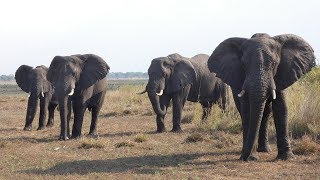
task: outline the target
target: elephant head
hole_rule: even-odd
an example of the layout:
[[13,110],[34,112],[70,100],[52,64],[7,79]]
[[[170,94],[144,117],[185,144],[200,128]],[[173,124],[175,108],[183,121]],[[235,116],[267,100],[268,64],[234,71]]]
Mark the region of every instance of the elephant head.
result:
[[193,66],[188,59],[178,54],[172,54],[166,57],[160,57],[152,60],[151,64],[148,70],[149,80],[145,92],[147,92],[153,108],[156,114],[164,115],[166,113],[166,109],[161,109],[159,98],[161,96],[164,94],[172,94],[179,91],[183,89],[186,85],[194,83],[197,76]]
[[251,153],[256,140],[265,104],[267,98],[272,97],[273,101],[276,99],[276,92],[281,91],[290,86],[304,74],[311,70],[312,67],[315,66],[315,58],[313,48],[303,39],[295,35],[288,34],[271,37],[263,33],[253,35],[251,39],[241,38],[229,38],[222,42],[213,52],[208,61],[209,70],[216,73],[224,82],[230,85],[234,93],[238,93],[238,98],[244,98],[248,100],[249,108],[246,112],[249,112],[249,123],[248,134],[245,140],[246,144],[244,148],[247,153],[243,158],[246,160]]
[[60,138],[67,139],[67,123],[67,113],[70,113],[71,106],[68,102],[70,101],[69,96],[73,97],[81,95],[85,90],[101,79],[105,78],[110,68],[107,64],[101,57],[91,54],[84,55],[60,56],[55,56],[50,65],[47,77],[54,87],[57,99],[59,103],[61,123],[61,131]]
[[21,65],[17,70],[15,73],[15,78],[18,85],[24,92],[29,93],[28,105],[27,109],[26,122],[24,130],[31,130],[31,125],[35,115],[39,98],[44,97],[46,93],[50,92],[51,94],[52,88],[50,83],[46,78],[48,68],[44,66],[38,66],[34,68],[30,66],[26,65]]

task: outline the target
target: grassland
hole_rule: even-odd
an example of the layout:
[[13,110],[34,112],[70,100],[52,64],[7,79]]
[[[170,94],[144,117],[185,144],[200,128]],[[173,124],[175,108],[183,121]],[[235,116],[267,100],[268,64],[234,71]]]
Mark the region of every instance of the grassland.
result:
[[[88,132],[90,123],[90,115],[87,111],[85,117],[83,131],[84,136],[78,140],[58,141],[59,125],[59,116],[57,111],[55,117],[55,124],[54,128],[36,131],[38,123],[36,118],[33,124],[33,131],[22,131],[27,103],[27,94],[21,92],[14,84],[0,85],[0,179],[232,179],[319,179],[320,175],[320,114],[319,110],[320,98],[320,74],[317,69],[286,90],[289,110],[289,117],[290,137],[296,158],[289,161],[274,161],[277,153],[274,126],[271,119],[270,124],[270,138],[272,150],[270,154],[259,153],[260,160],[248,163],[238,160],[242,144],[240,118],[234,107],[232,99],[226,113],[222,113],[218,107],[213,107],[213,112],[207,122],[200,122],[201,108],[198,103],[188,103],[184,109],[183,132],[178,134],[169,132],[159,134],[155,133],[155,117],[146,94],[136,96],[136,92],[143,90],[145,81],[110,81],[112,87],[108,92],[100,116],[98,128],[99,137],[95,138],[85,136]],[[171,119],[172,115],[170,110],[165,120],[168,131],[172,126]]]

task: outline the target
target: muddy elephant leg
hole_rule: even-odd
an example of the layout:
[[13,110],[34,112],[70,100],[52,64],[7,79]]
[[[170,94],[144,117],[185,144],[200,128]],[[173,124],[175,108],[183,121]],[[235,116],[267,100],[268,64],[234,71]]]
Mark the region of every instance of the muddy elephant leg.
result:
[[53,127],[54,123],[54,111],[57,106],[57,104],[51,103],[49,103],[48,109],[49,113],[48,120],[46,127]]
[[182,112],[183,108],[188,96],[190,90],[190,86],[185,86],[181,91],[181,92],[174,94],[173,97],[172,101],[173,105],[173,125],[172,132],[180,132],[182,131],[181,126],[181,122]]
[[271,152],[271,149],[268,140],[268,122],[270,115],[272,107],[271,106],[271,101],[269,98],[266,103],[262,119],[259,131],[259,135],[258,142],[257,152]]
[[74,122],[72,131],[72,135],[71,138],[76,138],[76,139],[81,137],[81,132],[83,121],[84,114],[85,110],[85,108],[84,104],[78,102],[74,102],[73,105],[74,118]]
[[[157,126],[157,131],[155,132],[160,133],[165,132],[166,130],[164,123],[164,121],[165,115],[162,116],[162,115],[157,114],[156,120]],[[167,109],[170,103],[171,98],[167,95],[162,95],[160,98],[160,105],[161,109],[164,109],[164,111],[167,111]]]
[[47,115],[48,107],[48,97],[46,94],[45,97],[40,96],[40,108],[39,121],[39,125],[37,130],[43,130],[45,127],[45,120]]
[[278,152],[277,159],[279,159],[286,160],[294,157],[294,155],[292,152],[289,140],[288,131],[288,126],[287,122],[288,120],[288,113],[287,106],[285,102],[285,98],[283,92],[276,91],[276,97],[277,97],[272,103],[272,107],[274,119],[275,126],[276,128],[277,144]]
[[205,102],[201,102],[202,107],[203,111],[202,118],[201,120],[203,121],[207,120],[208,117],[211,113],[212,106],[212,102],[206,101]]

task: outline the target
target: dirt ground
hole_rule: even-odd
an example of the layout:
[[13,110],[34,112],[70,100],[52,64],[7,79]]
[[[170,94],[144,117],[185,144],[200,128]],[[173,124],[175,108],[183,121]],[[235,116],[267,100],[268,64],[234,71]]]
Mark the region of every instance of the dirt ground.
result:
[[[320,179],[320,157],[316,155],[298,156],[293,160],[287,161],[274,161],[277,152],[274,142],[272,146],[273,151],[269,154],[259,154],[260,159],[255,162],[244,162],[239,160],[242,141],[240,134],[234,135],[221,132],[202,132],[191,123],[181,125],[184,131],[178,134],[169,132],[159,134],[155,133],[155,115],[101,116],[98,127],[99,137],[90,137],[86,136],[89,130],[89,112],[85,116],[83,131],[84,136],[78,140],[58,141],[59,127],[60,123],[57,110],[54,128],[38,131],[34,130],[38,127],[37,116],[33,123],[33,131],[23,131],[27,97],[23,95],[0,95],[0,179]],[[198,133],[202,135],[203,141],[191,143],[185,141],[193,133]],[[171,130],[171,116],[166,119],[167,130]]]

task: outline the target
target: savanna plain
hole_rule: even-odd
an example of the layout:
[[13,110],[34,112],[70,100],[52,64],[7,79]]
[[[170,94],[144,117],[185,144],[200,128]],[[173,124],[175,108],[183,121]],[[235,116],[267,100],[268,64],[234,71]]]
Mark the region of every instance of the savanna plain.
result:
[[144,89],[146,81],[126,80],[115,80],[111,81],[99,119],[98,130],[99,136],[95,137],[87,136],[90,124],[90,114],[87,110],[84,120],[84,125],[82,129],[83,136],[79,140],[58,141],[60,121],[59,112],[55,111],[55,126],[41,131],[36,131],[38,124],[38,114],[35,118],[32,131],[23,131],[28,98],[14,83],[1,83],[0,92],[0,179],[320,179],[320,69],[316,68],[285,91],[289,110],[289,124],[291,144],[295,155],[295,159],[284,161],[275,160],[277,153],[274,123],[271,116],[269,127],[269,135],[272,151],[271,153],[258,153],[259,161],[245,162],[239,160],[241,151],[242,139],[241,123],[239,115],[234,106],[233,99],[229,99],[228,107],[226,112],[221,112],[218,106],[214,106],[211,114],[207,121],[201,123],[201,104],[188,102],[184,109],[183,116],[182,133],[174,133],[170,132],[172,125],[171,106],[165,120],[167,132],[163,133],[155,133],[156,128],[155,115],[146,94],[140,96],[135,93]]

